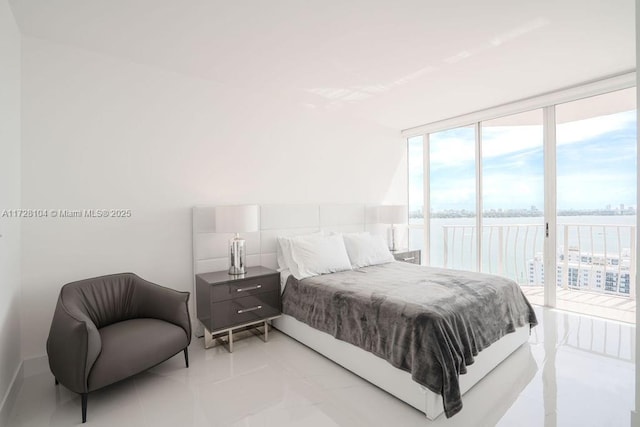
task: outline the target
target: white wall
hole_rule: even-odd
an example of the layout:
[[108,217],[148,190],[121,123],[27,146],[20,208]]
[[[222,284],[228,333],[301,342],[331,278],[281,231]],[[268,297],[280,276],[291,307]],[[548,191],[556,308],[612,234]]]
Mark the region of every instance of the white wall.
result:
[[20,57],[21,37],[8,3],[4,0],[0,2],[0,236],[0,300],[0,407],[1,409],[11,382],[20,366],[21,359],[20,346],[21,339],[20,320],[20,220],[2,217],[1,212],[5,209],[16,209],[20,207]]
[[23,296],[26,309],[23,316],[23,352],[26,359],[43,355],[48,327],[60,286],[68,281],[119,271],[134,271],[146,279],[182,290],[191,290],[191,208],[194,204],[273,203],[370,203],[406,201],[406,149],[398,131],[340,115],[339,111],[310,109],[295,99],[278,99],[171,72],[33,38],[23,38],[23,206],[47,209],[131,208],[131,219],[46,218],[23,221]]

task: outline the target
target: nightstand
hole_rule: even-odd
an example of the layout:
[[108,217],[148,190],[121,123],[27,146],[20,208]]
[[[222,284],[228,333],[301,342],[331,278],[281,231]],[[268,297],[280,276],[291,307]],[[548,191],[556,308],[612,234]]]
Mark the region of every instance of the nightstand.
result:
[[416,264],[421,264],[421,249],[414,250],[404,249],[399,250],[391,251],[392,254],[397,261],[399,261]]
[[251,329],[264,325],[263,340],[268,341],[268,321],[281,316],[280,272],[263,267],[249,267],[244,275],[231,275],[226,271],[206,273],[196,275],[197,310],[197,317],[204,326],[205,330],[205,348],[210,348],[226,334],[226,346],[229,352],[233,352],[233,332],[242,329]]

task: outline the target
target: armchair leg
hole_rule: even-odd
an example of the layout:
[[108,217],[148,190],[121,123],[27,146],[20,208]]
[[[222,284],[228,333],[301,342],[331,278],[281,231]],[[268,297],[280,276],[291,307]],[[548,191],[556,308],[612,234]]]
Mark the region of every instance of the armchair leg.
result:
[[185,362],[187,368],[189,368],[189,362],[188,347],[187,347],[183,350],[184,354]]
[[55,385],[59,385],[59,382],[56,377],[54,377],[55,383]]
[[87,403],[88,397],[88,393],[83,393],[81,394],[82,404],[82,423],[86,423]]

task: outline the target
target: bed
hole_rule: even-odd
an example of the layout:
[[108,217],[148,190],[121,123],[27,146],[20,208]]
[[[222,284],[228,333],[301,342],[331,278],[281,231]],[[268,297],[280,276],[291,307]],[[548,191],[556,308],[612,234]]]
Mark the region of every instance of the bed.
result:
[[[519,347],[528,340],[531,325],[536,323],[535,315],[516,283],[494,276],[435,269],[398,262],[364,267],[356,266],[348,271],[314,276],[299,280],[283,271],[283,316],[273,321],[274,327],[322,354],[421,411],[430,419],[434,419],[444,412],[448,416],[454,416],[462,407],[461,396]],[[440,295],[435,300],[440,309],[425,317],[450,311],[446,305],[440,303],[466,287],[480,296],[480,304],[485,310],[466,319],[455,314],[452,321],[432,324],[423,338],[428,340],[453,341],[459,356],[448,357],[442,378],[433,379],[432,375],[436,370],[413,365],[401,357],[403,351],[415,358],[420,352],[421,344],[411,352],[411,344],[400,345],[397,352],[387,350],[394,348],[394,334],[400,337],[410,335],[411,327],[399,328],[380,342],[370,339],[378,334],[377,326],[369,325],[370,331],[360,333],[345,331],[341,323],[352,323],[363,332],[361,317],[368,319],[376,317],[366,309],[354,315],[353,307],[366,305],[358,303],[358,297],[371,301],[385,294],[377,309],[384,311],[401,297],[423,304],[425,296],[416,294],[416,287],[429,287],[429,294]],[[277,236],[291,236],[321,231],[330,234],[368,230],[377,231],[368,221],[367,207],[360,205],[273,205],[261,207],[261,231],[253,235],[246,236],[248,245],[248,263],[277,268]],[[194,273],[216,270],[213,264],[224,262],[224,253],[217,258],[204,256],[213,253],[226,236],[212,235],[206,224],[210,217],[211,207],[194,207]],[[489,334],[467,327],[493,310],[500,313],[499,318],[507,312],[509,320],[494,332]],[[488,304],[498,294],[509,294],[519,301],[504,309],[497,309]],[[424,319],[425,315],[416,313],[416,304],[409,304],[400,310],[400,317]],[[316,292],[310,301],[304,302],[303,296],[315,289],[329,292],[324,294]],[[488,288],[480,292],[472,284],[480,281],[489,282]],[[473,306],[468,295],[462,298],[467,308]],[[457,333],[441,332],[443,328],[457,329]],[[341,322],[329,320],[336,319],[342,309]],[[338,312],[331,312],[331,307],[339,307]],[[305,312],[312,312],[311,317],[304,317]],[[501,283],[500,290],[492,284]]]
[[537,323],[533,310],[516,284],[501,277],[465,272],[423,267],[400,262],[393,262],[359,269],[296,280],[292,275],[288,277],[283,294],[283,318],[274,321],[275,327],[335,361],[425,413],[432,420],[444,411],[448,418],[462,409],[461,395],[501,361],[528,339],[530,326]]

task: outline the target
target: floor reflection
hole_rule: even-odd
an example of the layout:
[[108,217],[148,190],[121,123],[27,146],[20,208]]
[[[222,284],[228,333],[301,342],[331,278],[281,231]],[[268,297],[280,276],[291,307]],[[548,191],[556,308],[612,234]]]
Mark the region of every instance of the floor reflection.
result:
[[[630,426],[630,413],[634,405],[635,341],[635,326],[537,306],[536,311],[541,324],[531,332],[530,344],[535,358],[541,367],[540,375],[533,379],[518,399],[518,404],[504,415],[500,425],[507,426],[517,418],[524,405],[530,405],[532,417],[517,424],[522,425],[553,427],[560,426]],[[543,403],[539,408],[538,399]]]
[[[423,414],[281,333],[274,332],[266,344],[256,337],[236,342],[233,355],[221,348],[203,349],[201,340],[191,344],[191,367],[186,370],[179,356],[146,372],[95,394],[90,400],[89,424],[103,426],[263,426],[450,426],[465,427],[500,426],[505,427],[628,426],[634,397],[635,326],[539,307],[535,307],[540,324],[532,330],[529,342],[521,347],[463,396],[464,410],[450,419],[441,416],[434,421],[427,420]],[[67,426],[79,423],[80,409],[78,396],[61,387],[55,387],[49,372],[26,378],[11,416],[9,427]]]
[[556,313],[549,310],[544,310],[542,314],[542,325],[545,339],[543,343],[545,355],[542,372],[544,411],[544,423],[545,427],[557,427],[557,390],[556,355],[559,335],[557,318]]

